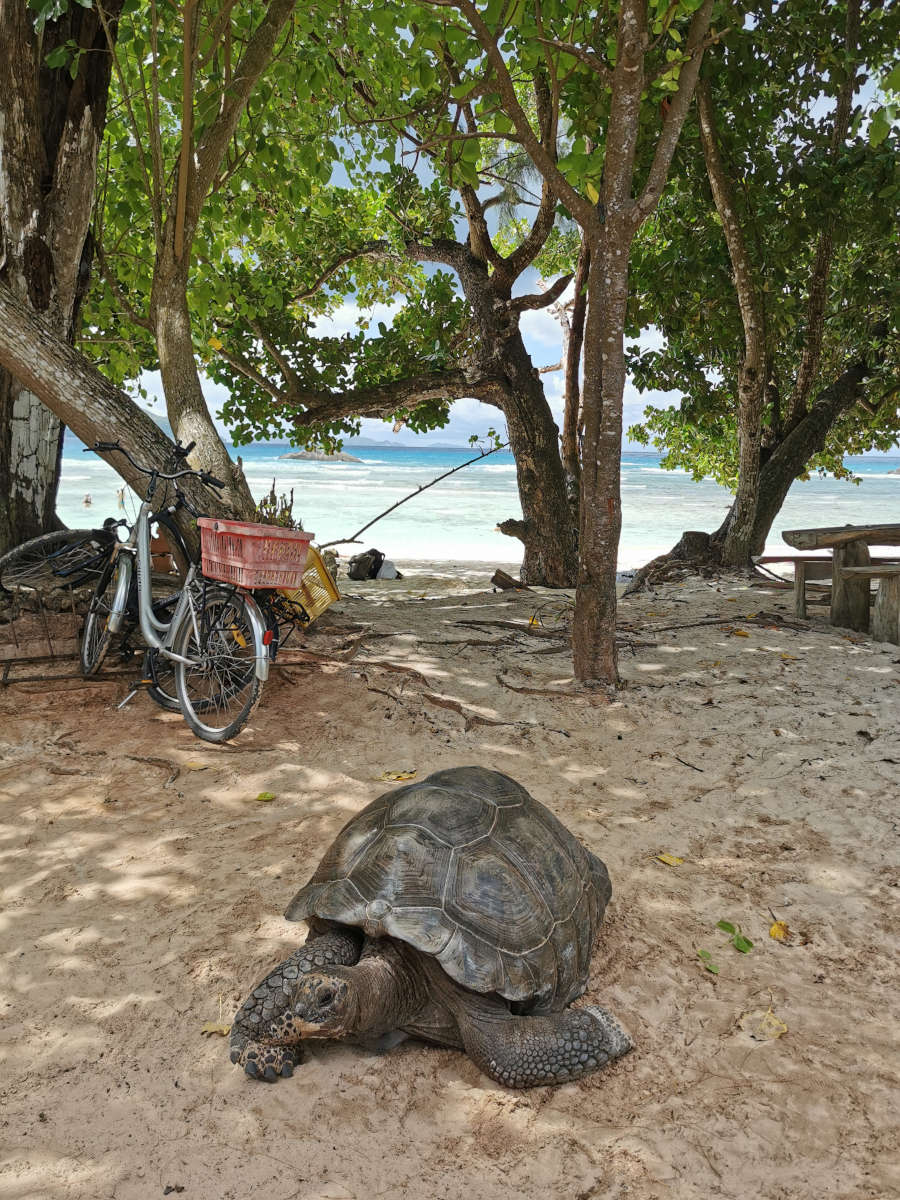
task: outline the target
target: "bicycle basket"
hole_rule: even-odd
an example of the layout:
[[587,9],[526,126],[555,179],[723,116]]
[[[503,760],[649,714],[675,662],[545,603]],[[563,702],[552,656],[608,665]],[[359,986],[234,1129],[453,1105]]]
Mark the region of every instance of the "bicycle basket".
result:
[[309,546],[314,534],[270,525],[199,517],[197,524],[201,532],[202,571],[206,577],[250,588],[298,588],[303,580]]
[[308,553],[307,566],[298,589],[280,589],[281,593],[289,604],[296,605],[306,614],[305,619],[300,617],[300,624],[308,625],[319,616],[336,600],[340,599],[340,594],[336,585],[317,550],[310,546]]

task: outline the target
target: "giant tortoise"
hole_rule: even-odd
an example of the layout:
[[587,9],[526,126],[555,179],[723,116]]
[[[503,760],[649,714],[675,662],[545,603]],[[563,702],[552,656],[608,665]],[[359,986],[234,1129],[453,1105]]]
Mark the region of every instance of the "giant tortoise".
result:
[[256,986],[233,1020],[230,1058],[253,1077],[273,1081],[294,1071],[302,1038],[357,1038],[369,1042],[398,1033],[461,1049],[488,1075],[503,1085],[518,1088],[571,1081],[629,1051],[632,1041],[609,1012],[595,1006],[567,1007],[586,989],[593,946],[611,891],[607,868],[544,807],[508,776],[475,766],[443,770],[377,798],[343,827],[310,880],[287,906],[287,919],[309,922],[308,941]]

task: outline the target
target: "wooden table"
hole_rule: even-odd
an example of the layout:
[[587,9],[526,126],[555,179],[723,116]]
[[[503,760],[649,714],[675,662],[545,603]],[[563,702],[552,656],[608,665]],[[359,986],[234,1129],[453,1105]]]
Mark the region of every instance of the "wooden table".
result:
[[[832,594],[830,620],[832,624],[865,632],[870,628],[870,578],[880,578],[879,597],[884,602],[878,606],[878,632],[880,637],[884,628],[892,629],[896,619],[892,613],[894,594],[900,587],[900,570],[872,566],[869,550],[870,545],[900,546],[900,523],[878,525],[829,527],[782,531],[782,537],[787,544],[799,550],[831,549],[832,553]],[[896,642],[896,633],[891,637],[883,639]]]

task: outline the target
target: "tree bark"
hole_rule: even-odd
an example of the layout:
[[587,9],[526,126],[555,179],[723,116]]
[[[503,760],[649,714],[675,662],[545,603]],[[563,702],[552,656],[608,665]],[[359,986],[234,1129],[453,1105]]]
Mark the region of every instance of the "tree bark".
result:
[[577,514],[579,504],[581,467],[580,440],[582,430],[581,381],[580,377],[587,305],[587,285],[590,257],[586,240],[583,236],[574,279],[574,296],[564,351],[564,422],[561,446],[561,453],[570,503]]
[[[111,64],[106,36],[95,11],[75,4],[56,21],[47,23],[40,38],[34,33],[34,17],[23,0],[0,0],[0,280],[68,342],[74,340],[79,306],[90,273],[91,255],[87,242],[95,185],[97,155],[105,121]],[[0,552],[56,525],[55,508],[64,426],[19,379],[0,367]],[[50,70],[43,63],[48,53],[70,40],[80,48],[73,78],[67,66]],[[122,0],[107,2],[108,28],[114,37]]]
[[471,363],[465,365],[475,378],[496,380],[489,402],[500,408],[506,418],[510,444],[515,459],[522,520],[505,520],[498,525],[499,530],[522,541],[524,550],[521,578],[527,584],[552,587],[571,587],[577,579],[578,535],[569,504],[559,446],[559,434],[540,379],[522,339],[519,322],[522,307],[510,295],[515,276],[509,271],[488,272],[485,262],[473,253],[468,245],[443,242],[440,246],[416,245],[409,248],[418,260],[444,261],[456,271],[477,332]]
[[610,684],[618,681],[615,635],[617,554],[621,527],[621,496],[620,492],[622,409],[626,372],[624,349],[624,325],[628,283],[629,232],[612,226],[608,214],[606,228],[598,246],[592,247],[589,274],[589,298],[584,341],[584,438],[581,468],[579,567],[573,639],[574,675],[582,681],[599,680]]

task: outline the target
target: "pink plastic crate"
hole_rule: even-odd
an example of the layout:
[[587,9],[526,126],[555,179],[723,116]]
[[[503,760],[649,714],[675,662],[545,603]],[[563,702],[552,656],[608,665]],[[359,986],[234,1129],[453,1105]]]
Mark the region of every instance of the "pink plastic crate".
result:
[[298,588],[302,582],[309,545],[315,534],[262,524],[205,518],[200,518],[197,523],[201,531],[202,569],[205,576],[247,588]]

